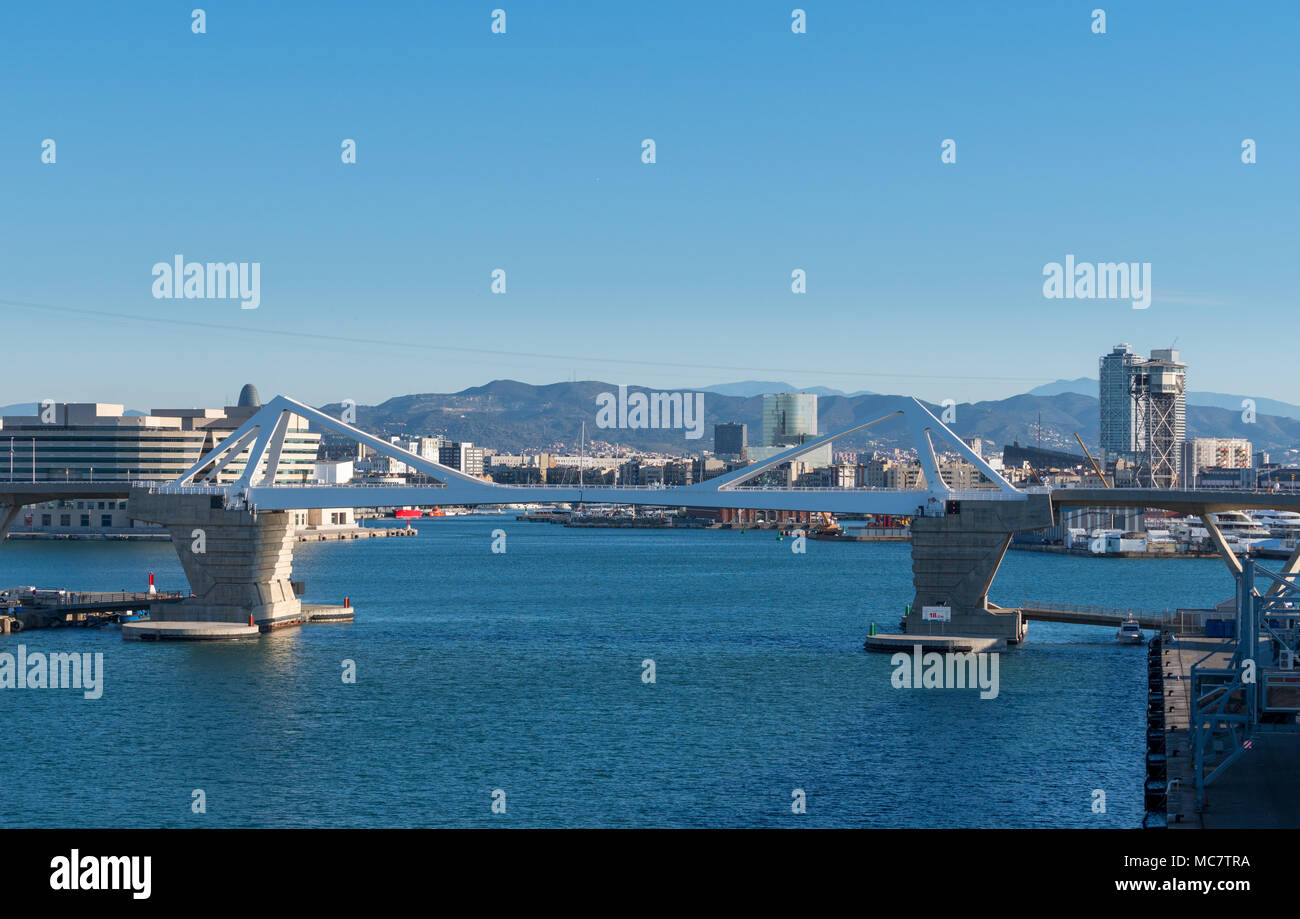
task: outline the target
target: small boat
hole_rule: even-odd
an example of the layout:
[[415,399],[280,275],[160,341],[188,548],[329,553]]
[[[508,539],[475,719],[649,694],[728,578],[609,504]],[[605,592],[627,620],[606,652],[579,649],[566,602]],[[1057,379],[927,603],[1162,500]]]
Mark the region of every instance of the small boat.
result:
[[1130,644],[1136,644],[1144,642],[1145,636],[1141,629],[1137,620],[1132,618],[1124,620],[1116,633],[1116,640],[1121,643]]

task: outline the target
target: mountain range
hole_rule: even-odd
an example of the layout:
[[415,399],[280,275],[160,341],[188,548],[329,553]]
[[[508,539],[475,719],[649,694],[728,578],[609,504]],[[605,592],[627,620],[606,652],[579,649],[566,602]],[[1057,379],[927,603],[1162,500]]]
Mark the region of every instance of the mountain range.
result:
[[[1282,416],[1300,420],[1300,406],[1272,399],[1203,391],[1188,391],[1187,396],[1187,406],[1217,407],[1242,412],[1244,399],[1250,398],[1254,400],[1256,412]],[[1084,377],[1071,380],[1060,380],[1031,389],[1028,394],[1045,396],[1066,393],[1077,393],[1097,397],[1099,380]]]
[[[686,454],[712,449],[712,426],[720,421],[746,423],[750,444],[760,440],[762,392],[800,391],[783,383],[742,382],[704,389],[704,437],[687,440],[682,429],[603,430],[596,427],[597,395],[617,392],[617,385],[596,381],[564,382],[538,386],[510,380],[498,380],[450,394],[427,393],[397,396],[375,406],[356,406],[356,425],[370,431],[416,436],[438,434],[508,452],[552,448],[576,449],[584,420],[587,440],[624,444],[640,449]],[[1013,443],[1079,452],[1073,434],[1077,431],[1091,450],[1097,448],[1099,407],[1095,381],[1059,381],[1060,392],[1018,394],[1005,399],[958,404],[952,428],[963,437],[978,435],[999,446]],[[1300,447],[1300,408],[1257,398],[1257,418],[1252,424],[1242,420],[1241,397],[1221,394],[1222,405],[1188,404],[1187,431],[1188,437],[1243,437],[1282,460],[1282,454]],[[832,431],[885,412],[896,397],[872,393],[842,394],[830,391],[817,393],[820,431]],[[835,444],[837,448],[891,448],[911,445],[901,419],[891,419]],[[1291,408],[1296,414],[1267,414],[1265,404]],[[343,407],[337,403],[320,407],[337,418]],[[942,417],[944,407],[926,402],[931,411]],[[1091,393],[1076,391],[1091,382]],[[630,385],[629,391],[651,389]]]
[[[691,453],[713,449],[713,424],[732,421],[746,423],[751,444],[760,440],[763,392],[817,392],[820,430],[827,433],[884,412],[895,397],[864,391],[848,394],[824,387],[801,390],[785,381],[743,381],[695,390],[704,392],[704,437],[687,440],[682,429],[603,430],[596,427],[597,395],[616,392],[616,384],[588,381],[535,385],[509,380],[498,381],[448,394],[428,393],[397,396],[375,406],[356,406],[357,425],[369,431],[416,436],[439,434],[506,452],[545,449],[576,449],[585,420],[587,440],[617,443],[648,451]],[[1015,442],[1079,453],[1073,434],[1077,431],[1091,450],[1097,448],[1098,426],[1097,380],[1081,378],[1057,381],[1005,399],[958,404],[952,428],[963,437],[978,435],[999,447]],[[1199,392],[1188,394],[1187,429],[1188,437],[1243,437],[1257,449],[1271,452],[1275,461],[1300,461],[1300,406],[1255,396],[1257,416],[1253,424],[1242,420],[1242,395]],[[835,444],[838,449],[890,448],[910,446],[903,423],[895,418]],[[0,406],[0,415],[32,415],[38,410],[35,403]],[[320,407],[337,418],[343,411],[338,403]],[[942,417],[943,406],[927,403],[932,412]]]

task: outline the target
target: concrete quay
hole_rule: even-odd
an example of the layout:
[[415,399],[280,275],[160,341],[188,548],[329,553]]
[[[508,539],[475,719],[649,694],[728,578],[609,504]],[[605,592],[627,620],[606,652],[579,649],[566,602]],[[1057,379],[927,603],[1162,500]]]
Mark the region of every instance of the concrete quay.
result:
[[418,535],[418,529],[408,527],[401,528],[359,527],[313,530],[305,530],[297,533],[297,542],[315,542],[378,538],[412,537]]
[[933,652],[944,653],[980,653],[1007,647],[1005,639],[987,637],[885,633],[867,636],[864,645],[865,650],[881,653],[913,652],[918,645],[923,653]]
[[355,608],[351,606],[350,602],[343,605],[314,604],[302,603],[301,605],[305,623],[324,623],[353,622],[355,617]]
[[1205,659],[1204,666],[1226,666],[1233,653],[1233,641],[1199,636],[1166,634],[1162,640],[1161,665],[1164,684],[1162,706],[1165,713],[1165,756],[1169,787],[1166,805],[1166,826],[1172,829],[1300,828],[1300,803],[1294,791],[1300,786],[1300,734],[1262,731],[1250,739],[1250,748],[1206,789],[1206,801],[1197,802],[1190,719],[1191,703],[1191,667]]
[[[141,621],[122,624],[122,636],[124,640],[147,641],[222,641],[255,639],[271,629],[254,624],[212,621]],[[355,617],[355,608],[350,605],[320,604],[305,604],[301,605],[301,619],[299,624],[353,622]]]
[[256,625],[222,622],[162,622],[142,621],[122,624],[122,636],[124,640],[149,641],[224,641],[260,638],[261,631]]

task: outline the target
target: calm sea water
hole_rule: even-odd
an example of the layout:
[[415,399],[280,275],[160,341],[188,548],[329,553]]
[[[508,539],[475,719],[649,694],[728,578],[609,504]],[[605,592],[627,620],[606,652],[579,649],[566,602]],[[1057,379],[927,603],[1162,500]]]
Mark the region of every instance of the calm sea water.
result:
[[[351,598],[359,613],[354,624],[307,626],[238,645],[124,643],[117,628],[34,631],[2,638],[3,648],[104,652],[105,691],[97,702],[71,690],[0,690],[0,755],[9,775],[0,805],[2,826],[846,826],[1137,826],[1142,813],[1145,648],[1116,646],[1111,629],[1031,623],[1028,644],[1001,654],[999,697],[983,701],[972,691],[894,689],[890,658],[861,650],[871,621],[891,632],[911,592],[909,547],[809,541],[803,556],[769,532],[589,530],[474,516],[421,521],[419,537],[299,545],[294,568],[314,602]],[[1219,560],[1097,560],[1010,552],[990,595],[1005,606],[1030,599],[1153,608],[1205,605],[1231,595],[1232,580]],[[164,589],[186,583],[170,544],[8,541],[0,549],[0,583],[92,589],[143,588],[150,570]],[[492,529],[508,533],[507,553],[490,553]],[[806,792],[807,814],[791,814],[792,790]],[[190,811],[195,788],[206,792],[207,814]],[[357,683],[342,683],[343,660],[356,663]],[[1106,813],[1092,812],[1092,790],[1106,792]],[[506,814],[490,812],[495,789],[506,794]],[[641,681],[645,659],[655,661],[657,683]]]

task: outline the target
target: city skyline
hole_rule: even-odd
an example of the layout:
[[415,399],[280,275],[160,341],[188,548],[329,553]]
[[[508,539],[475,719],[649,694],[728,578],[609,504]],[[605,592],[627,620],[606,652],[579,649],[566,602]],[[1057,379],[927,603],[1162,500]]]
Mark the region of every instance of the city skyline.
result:
[[[492,34],[488,10],[326,5],[320,18],[240,2],[209,10],[205,34],[192,34],[187,10],[13,8],[0,13],[0,44],[16,75],[0,162],[14,177],[1,236],[5,330],[35,346],[11,352],[0,402],[85,399],[107,368],[145,353],[152,372],[118,378],[115,398],[139,404],[162,376],[179,404],[210,402],[214,379],[247,378],[314,404],[378,401],[395,392],[453,391],[490,380],[624,379],[691,389],[752,377],[967,403],[1095,373],[1097,353],[1119,340],[1181,350],[1194,366],[1197,390],[1240,392],[1242,356],[1293,312],[1293,210],[1300,174],[1287,166],[1300,132],[1279,99],[1298,74],[1280,7],[1251,7],[1214,26],[1184,6],[1111,7],[1105,34],[1093,33],[1087,9],[1064,6],[1003,15],[948,3],[943,15],[827,4],[808,9],[806,34],[791,33],[790,10],[726,3],[704,14],[685,4],[595,11],[525,2],[510,7],[508,33]],[[1078,303],[1044,296],[1044,267],[1069,260],[1150,265],[1147,309],[1116,299]],[[153,266],[175,259],[261,265],[257,309],[231,299],[155,298]],[[1251,365],[1251,387],[1285,402],[1300,402],[1295,380],[1278,361]],[[1258,144],[1257,162],[1242,163],[1243,140]],[[495,270],[507,272],[506,294],[491,293]],[[944,140],[956,140],[956,163],[942,162]],[[656,162],[642,162],[643,140],[656,141]],[[356,163],[341,162],[343,141],[355,141]],[[805,271],[806,293],[792,293],[793,271]],[[13,380],[48,380],[39,396]],[[57,142],[55,162],[42,162],[44,140]]]

